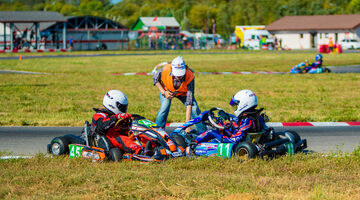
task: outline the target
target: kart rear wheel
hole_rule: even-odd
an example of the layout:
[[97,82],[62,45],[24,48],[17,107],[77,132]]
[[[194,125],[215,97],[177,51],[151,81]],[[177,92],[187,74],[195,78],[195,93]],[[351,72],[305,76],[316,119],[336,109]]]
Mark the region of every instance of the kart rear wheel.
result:
[[294,131],[286,131],[286,132],[291,134],[293,137],[295,141],[295,143],[299,142],[301,139],[298,133]]
[[172,135],[172,138],[175,143],[180,146],[184,149],[187,147],[185,140],[182,136],[178,135],[174,135],[173,137]]
[[332,71],[328,68],[325,68],[324,71],[324,73],[330,73]]
[[55,137],[51,142],[49,147],[49,151],[54,155],[57,156],[65,154],[69,152],[69,146],[68,148],[69,143],[68,139],[64,137]]
[[114,148],[116,147],[112,148],[111,148],[109,152],[109,159],[112,161],[117,162],[121,162],[123,157],[122,156],[121,150],[118,148]]
[[301,138],[297,132],[293,131],[286,131],[284,132],[278,133],[279,138],[282,139],[286,138],[290,140],[291,142],[296,143],[300,141],[301,139]]
[[258,151],[256,147],[253,143],[245,142],[241,142],[243,143],[239,143],[235,148],[234,152],[233,153],[241,160],[239,161],[244,161],[249,159],[257,157],[256,156]]

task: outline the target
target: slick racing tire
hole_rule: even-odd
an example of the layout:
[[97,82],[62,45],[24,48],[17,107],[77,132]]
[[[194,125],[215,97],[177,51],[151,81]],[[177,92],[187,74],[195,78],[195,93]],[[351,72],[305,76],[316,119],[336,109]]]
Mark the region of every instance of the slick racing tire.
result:
[[172,138],[175,143],[180,146],[184,149],[186,149],[187,146],[185,140],[182,136],[178,135],[174,135],[173,137],[172,135]]
[[65,154],[69,152],[69,146],[68,148],[69,142],[68,138],[62,137],[55,137],[51,142],[49,146],[49,150],[53,155],[57,156]]
[[256,147],[253,143],[245,142],[241,142],[243,143],[239,143],[235,148],[233,153],[241,160],[239,161],[244,161],[253,158],[255,158],[258,152],[257,148]]
[[[284,136],[290,140],[291,142],[296,143],[300,141],[301,139],[298,133],[294,131],[285,131],[284,134]],[[292,139],[293,137],[293,141]]]
[[289,142],[295,143],[299,142],[301,139],[298,133],[294,131],[291,131],[287,130],[289,131],[279,132],[281,133],[276,133],[278,139],[288,139],[291,141]]
[[324,73],[330,73],[332,71],[328,68],[324,68]]
[[121,162],[122,160],[122,154],[120,149],[118,148],[114,148],[116,147],[112,148],[109,151],[109,160],[116,162]]

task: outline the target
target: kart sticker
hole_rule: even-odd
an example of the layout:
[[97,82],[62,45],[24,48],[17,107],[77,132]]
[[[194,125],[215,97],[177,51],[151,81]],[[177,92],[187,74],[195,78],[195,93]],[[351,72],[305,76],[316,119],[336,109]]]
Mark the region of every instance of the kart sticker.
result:
[[81,151],[83,148],[83,146],[73,145],[75,144],[71,144],[69,145],[70,155],[69,153],[71,159],[72,158],[76,158],[81,156]]
[[287,143],[286,146],[287,152],[290,156],[294,155],[294,147],[293,143]]
[[144,119],[142,120],[137,121],[140,122],[138,123],[144,125],[148,127],[157,127],[157,124],[148,120]]
[[230,158],[231,156],[232,149],[233,145],[233,143],[220,143],[217,147],[217,156],[226,158]]

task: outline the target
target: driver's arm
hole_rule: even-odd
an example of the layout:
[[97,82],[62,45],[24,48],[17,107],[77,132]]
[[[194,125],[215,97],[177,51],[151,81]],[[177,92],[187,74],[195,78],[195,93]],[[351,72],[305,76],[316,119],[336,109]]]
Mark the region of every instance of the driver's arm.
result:
[[92,121],[93,125],[95,125],[98,131],[105,134],[109,128],[110,128],[116,123],[117,119],[115,115],[110,116],[112,117],[108,117],[104,114],[102,113],[98,113],[94,115]]
[[239,128],[236,131],[235,129],[235,133],[228,139],[234,142],[238,142],[239,141],[244,137],[245,137],[247,132],[252,128],[254,128],[255,125],[253,121],[249,118],[244,118],[246,119],[241,120]]

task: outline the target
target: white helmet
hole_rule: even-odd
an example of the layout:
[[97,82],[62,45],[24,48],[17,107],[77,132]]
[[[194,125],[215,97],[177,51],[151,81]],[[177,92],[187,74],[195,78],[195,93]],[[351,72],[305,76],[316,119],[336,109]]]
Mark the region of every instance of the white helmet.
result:
[[231,106],[237,106],[236,110],[234,112],[235,116],[238,117],[245,111],[249,109],[257,106],[257,98],[254,92],[250,91],[252,90],[244,89],[246,90],[241,90],[234,95],[231,100],[230,103]]
[[182,56],[179,56],[174,59],[173,60],[171,63],[172,71],[172,75],[175,76],[184,76],[186,72],[186,67],[185,62]]
[[124,113],[128,112],[127,111],[128,103],[126,95],[122,92],[118,90],[110,90],[110,91],[106,93],[103,99],[103,106],[107,109],[115,114]]

